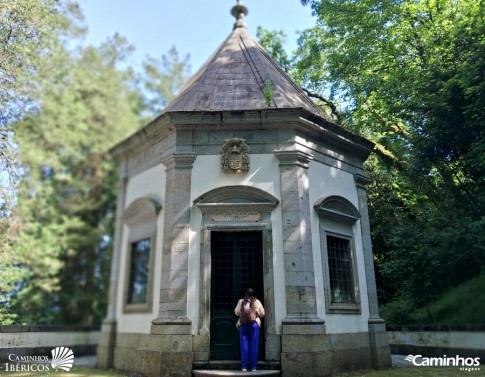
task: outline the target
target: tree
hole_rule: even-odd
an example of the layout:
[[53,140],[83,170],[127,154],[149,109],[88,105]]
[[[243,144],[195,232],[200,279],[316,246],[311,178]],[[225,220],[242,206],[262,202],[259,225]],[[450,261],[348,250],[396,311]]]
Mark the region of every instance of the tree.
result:
[[23,0],[13,1],[1,0],[0,5],[0,170],[9,173],[0,175],[0,205],[7,211],[10,205],[16,176],[16,163],[15,148],[12,142],[13,131],[12,126],[13,122],[21,118],[30,103],[35,100],[35,78],[44,59],[58,42],[60,33],[72,35],[78,31],[76,21],[79,16],[77,5],[73,3],[50,0]]
[[[16,224],[11,215],[12,208],[16,200],[15,191],[18,180],[19,167],[17,157],[17,148],[13,140],[15,121],[21,119],[25,112],[37,99],[37,95],[35,78],[45,56],[49,54],[52,49],[56,48],[59,34],[64,32],[67,36],[67,13],[71,16],[74,26],[77,13],[75,5],[51,0],[28,0],[8,1],[2,0],[0,4],[0,190],[0,264],[3,268],[0,269],[0,305],[8,301],[8,294],[23,275],[20,268],[5,268],[5,266],[15,266],[18,260],[10,248],[10,241],[16,230]],[[12,322],[3,304],[0,310],[0,319],[2,323]],[[76,28],[72,27],[68,33],[74,33]]]
[[163,110],[179,91],[188,79],[190,73],[189,54],[182,58],[176,48],[172,47],[167,53],[162,55],[161,59],[148,57],[143,65],[144,71],[141,78],[142,86],[141,92],[144,93],[145,104],[148,117],[152,117],[157,115]]
[[18,266],[27,272],[21,287],[12,301],[12,311],[20,315],[20,320],[29,323],[80,323],[88,325],[101,320],[106,293],[112,214],[115,194],[113,186],[116,175],[107,155],[108,148],[137,128],[140,102],[139,94],[130,89],[134,77],[130,70],[121,70],[118,66],[122,58],[130,48],[122,38],[116,36],[98,48],[89,47],[78,50],[76,57],[61,46],[39,70],[40,84],[44,95],[25,117],[15,124],[15,140],[19,147],[23,173],[18,195],[18,203],[12,211],[19,224],[19,231],[13,241],[12,246],[19,260]]
[[[39,4],[43,12],[57,11],[61,21],[46,18],[45,28],[51,30],[49,42],[41,46],[42,64],[29,65],[15,73],[16,84],[10,100],[3,102],[13,115],[4,120],[17,158],[18,183],[13,192],[16,201],[3,212],[1,228],[3,239],[0,275],[0,323],[38,323],[99,324],[103,317],[106,304],[115,199],[116,168],[110,160],[108,153],[109,148],[143,124],[142,116],[163,107],[181,85],[188,71],[188,57],[181,61],[175,48],[162,57],[161,66],[156,59],[147,58],[145,75],[140,78],[131,68],[121,64],[132,48],[125,39],[117,35],[99,47],[72,47],[83,30],[79,7],[74,3],[51,3],[47,1]],[[59,8],[43,9],[54,4]]]
[[377,267],[383,293],[382,302],[398,297],[409,299],[416,305],[423,305],[450,287],[481,273],[480,267],[485,261],[483,249],[485,190],[484,184],[485,88],[485,44],[484,3],[478,0],[396,1],[358,0],[303,0],[303,4],[310,4],[317,17],[317,26],[301,35],[295,66],[295,78],[313,92],[328,93],[331,101],[339,103],[342,110],[340,124],[372,140],[376,146],[376,157],[369,160],[366,168],[374,183],[369,188],[369,202]]
[[291,67],[291,63],[287,53],[283,46],[286,40],[286,34],[282,30],[278,31],[270,31],[258,26],[256,35],[259,43],[266,49],[269,54],[282,68],[287,70]]

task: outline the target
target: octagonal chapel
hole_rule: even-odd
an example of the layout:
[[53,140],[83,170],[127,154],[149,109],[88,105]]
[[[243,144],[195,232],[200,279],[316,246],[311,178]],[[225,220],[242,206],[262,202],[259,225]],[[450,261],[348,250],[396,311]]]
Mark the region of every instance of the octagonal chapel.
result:
[[158,117],[111,150],[120,172],[108,313],[103,323],[97,358],[99,367],[111,367],[148,376],[177,376],[210,375],[212,369],[239,369],[239,346],[234,307],[246,289],[252,286],[266,310],[261,332],[259,370],[286,377],[326,376],[341,370],[390,367],[390,352],[383,320],[379,317],[369,224],[363,163],[372,151],[371,143],[333,123],[305,94],[252,37],[243,23],[248,9],[239,3],[231,10],[236,19],[233,31],[179,94]]

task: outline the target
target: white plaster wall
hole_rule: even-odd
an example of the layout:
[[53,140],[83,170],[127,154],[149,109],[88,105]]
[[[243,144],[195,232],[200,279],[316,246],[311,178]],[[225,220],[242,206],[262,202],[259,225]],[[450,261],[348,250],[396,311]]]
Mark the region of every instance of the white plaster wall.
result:
[[[118,332],[133,333],[150,333],[151,321],[158,316],[159,305],[161,276],[160,275],[162,262],[163,228],[164,215],[163,217],[163,207],[157,219],[157,236],[154,259],[154,267],[152,313],[123,313],[123,307],[125,279],[127,278],[127,261],[129,229],[125,224],[123,230],[120,255],[121,259],[118,281],[117,304],[117,316]],[[164,206],[165,184],[166,180],[165,167],[161,164],[130,178],[127,187],[125,208],[129,207],[135,200],[142,198],[147,198],[154,199]]]
[[[325,308],[324,283],[319,225],[319,218],[317,212],[313,210],[311,212],[311,225],[317,298],[322,298],[317,301],[317,312],[319,317],[325,319],[327,333],[337,333],[360,332],[367,331],[368,327],[369,309],[368,304],[361,232],[360,221],[356,222],[353,228],[354,234],[354,241],[356,249],[356,254],[361,306],[361,314],[326,314]],[[311,161],[309,168],[309,198],[311,208],[319,198],[335,195],[341,196],[348,200],[357,208],[359,208],[356,188],[353,175],[342,170],[325,165],[319,162]]]
[[[251,158],[250,171],[243,175],[224,175],[220,168],[220,156],[198,156],[193,166],[191,202],[206,192],[219,187],[231,185],[245,185],[255,187],[267,192],[280,200],[280,174],[279,163],[274,155],[252,154]],[[196,334],[198,327],[200,271],[200,233],[202,218],[200,210],[192,205],[191,212],[191,225],[189,260],[188,305],[188,316],[192,321],[192,331]],[[284,267],[282,251],[282,230],[281,209],[278,205],[272,212],[273,256],[273,263],[275,280],[274,285],[275,289],[276,323],[280,324],[286,313],[286,307],[284,287]]]
[[[220,156],[197,156],[192,169],[191,202],[206,192],[219,187],[231,185],[246,185],[259,188],[281,200],[280,175],[279,162],[275,155],[251,155],[251,165],[249,173],[244,175],[224,175],[220,168]],[[326,314],[323,285],[323,270],[320,246],[319,221],[316,211],[311,211],[311,224],[317,297],[321,298],[317,304],[318,315],[326,320],[327,333],[359,332],[367,330],[367,320],[369,316],[363,255],[360,222],[354,224],[354,230],[362,315],[340,314]],[[158,316],[158,307],[160,288],[161,259],[163,240],[163,208],[158,219],[158,230],[155,260],[155,270],[153,292],[153,313],[143,314],[126,314],[122,313],[128,239],[127,227],[123,228],[119,287],[117,297],[118,332],[141,333],[150,333],[151,321]],[[308,184],[310,205],[322,197],[332,195],[338,195],[350,200],[358,209],[357,194],[353,176],[341,170],[324,165],[318,162],[311,162],[309,168],[309,180]],[[202,217],[200,210],[193,205],[191,211],[189,259],[188,298],[187,316],[192,322],[192,332],[197,334],[198,328],[200,269],[200,233]],[[275,306],[275,319],[278,333],[280,333],[281,323],[286,315],[285,283],[283,247],[281,205],[272,210],[273,259]],[[138,198],[146,197],[154,199],[164,205],[165,181],[165,166],[159,165],[131,178],[127,186],[125,209]]]

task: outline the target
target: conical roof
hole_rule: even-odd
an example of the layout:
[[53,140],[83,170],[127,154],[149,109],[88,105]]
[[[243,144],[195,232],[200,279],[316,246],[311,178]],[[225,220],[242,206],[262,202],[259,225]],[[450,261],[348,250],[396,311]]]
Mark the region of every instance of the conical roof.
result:
[[[266,115],[270,114],[273,121],[282,119],[276,115],[279,109],[291,110],[280,113],[294,120],[303,117],[309,121],[305,126],[313,124],[312,128],[333,143],[341,144],[347,148],[351,148],[365,160],[372,149],[373,143],[335,124],[322,109],[315,104],[305,93],[268,54],[260,44],[256,42],[244,26],[244,17],[248,9],[237,0],[237,5],[231,10],[236,19],[234,29],[228,37],[156,119],[111,149],[111,154],[116,157],[123,156],[126,151],[133,151],[147,139],[153,138],[156,133],[170,131],[173,125],[211,124],[217,118],[206,116],[187,117],[186,114],[229,112],[233,112],[269,110]],[[271,87],[271,100],[268,105],[265,89],[269,82]]]
[[[180,111],[221,111],[254,110],[273,108],[303,108],[317,114],[321,117],[327,118],[318,106],[311,101],[305,93],[301,90],[275,61],[268,54],[260,44],[256,42],[245,27],[243,22],[238,21],[233,31],[212,56],[201,68],[163,112]],[[265,85],[270,85],[271,89],[272,99],[270,103],[265,95]]]

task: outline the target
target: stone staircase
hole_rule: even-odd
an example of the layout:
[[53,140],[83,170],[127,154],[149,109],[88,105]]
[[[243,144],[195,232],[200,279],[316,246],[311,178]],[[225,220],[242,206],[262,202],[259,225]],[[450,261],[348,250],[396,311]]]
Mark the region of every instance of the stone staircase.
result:
[[258,362],[258,370],[254,372],[242,372],[240,368],[240,361],[210,361],[208,362],[195,362],[193,366],[193,373],[194,377],[218,377],[223,376],[240,377],[263,376],[280,376],[281,373],[280,368],[280,364],[276,362]]

